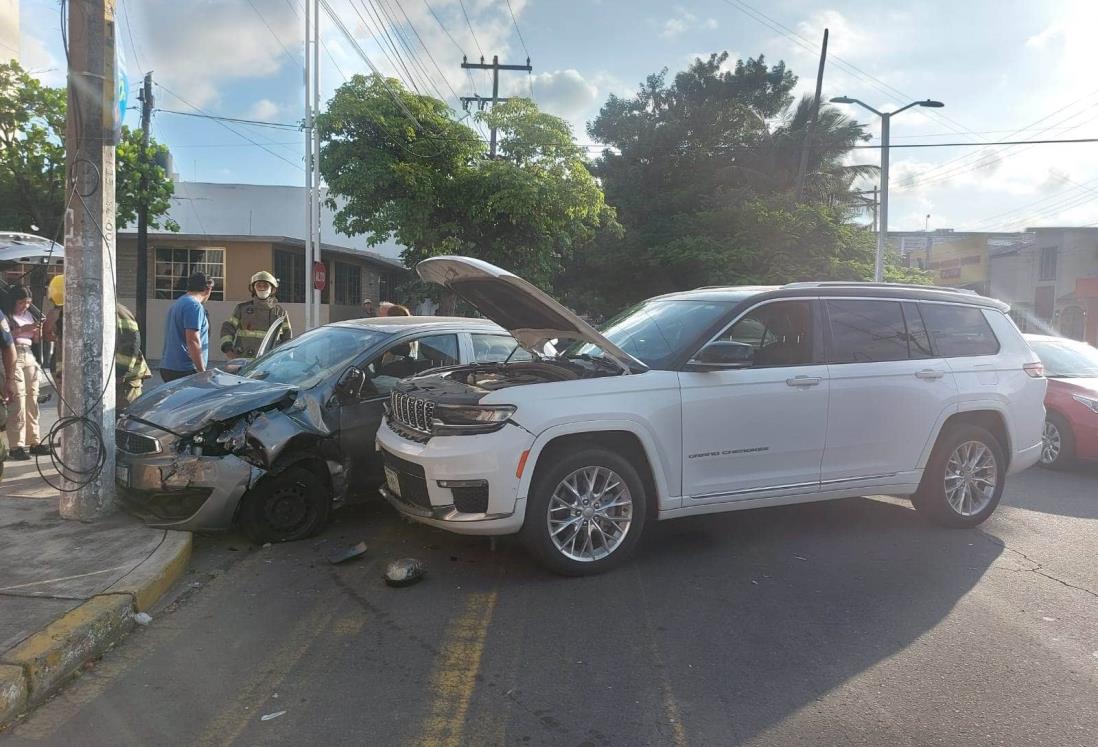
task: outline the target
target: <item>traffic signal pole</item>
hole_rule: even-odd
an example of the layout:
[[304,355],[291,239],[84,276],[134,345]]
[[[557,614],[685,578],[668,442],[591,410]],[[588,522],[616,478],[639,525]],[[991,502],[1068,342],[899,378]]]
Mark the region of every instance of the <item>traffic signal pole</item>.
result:
[[65,290],[62,392],[68,415],[78,418],[61,432],[61,459],[65,467],[63,477],[68,492],[62,493],[59,506],[62,517],[88,522],[113,511],[115,494],[115,398],[113,357],[115,333],[115,164],[114,125],[116,116],[114,0],[70,0],[68,7],[69,50],[67,119],[66,128]]

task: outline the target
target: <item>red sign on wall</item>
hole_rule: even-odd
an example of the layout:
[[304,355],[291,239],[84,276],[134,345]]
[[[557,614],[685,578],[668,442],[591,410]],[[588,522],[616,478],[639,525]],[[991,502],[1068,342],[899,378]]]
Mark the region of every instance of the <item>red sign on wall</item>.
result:
[[313,269],[313,285],[316,290],[323,291],[326,286],[326,268],[323,262],[315,262]]

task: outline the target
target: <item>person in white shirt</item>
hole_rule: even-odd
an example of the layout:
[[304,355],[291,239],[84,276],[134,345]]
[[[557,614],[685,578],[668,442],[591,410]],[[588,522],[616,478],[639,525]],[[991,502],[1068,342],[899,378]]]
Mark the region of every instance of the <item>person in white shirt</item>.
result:
[[25,285],[13,289],[10,295],[12,307],[8,316],[16,349],[16,363],[12,378],[15,391],[10,404],[6,431],[10,448],[9,459],[20,461],[30,460],[31,455],[47,455],[50,447],[40,443],[38,399],[39,395],[39,365],[34,355],[32,346],[41,339],[42,323],[30,312],[31,292]]

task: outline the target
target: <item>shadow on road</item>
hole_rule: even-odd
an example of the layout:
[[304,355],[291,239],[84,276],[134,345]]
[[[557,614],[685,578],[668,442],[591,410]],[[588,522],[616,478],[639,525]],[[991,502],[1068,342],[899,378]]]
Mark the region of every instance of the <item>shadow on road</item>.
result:
[[1065,470],[1048,470],[1035,467],[1009,478],[1003,500],[1004,505],[1040,512],[1078,518],[1098,519],[1098,464],[1075,464]]

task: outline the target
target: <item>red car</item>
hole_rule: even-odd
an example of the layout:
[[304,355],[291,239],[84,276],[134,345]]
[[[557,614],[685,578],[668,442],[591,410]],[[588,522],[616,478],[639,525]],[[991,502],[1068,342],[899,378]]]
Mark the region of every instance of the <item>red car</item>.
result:
[[1047,412],[1044,433],[1044,444],[1040,465],[1051,468],[1061,468],[1077,460],[1098,460],[1098,350],[1088,344],[1065,338],[1026,334],[1025,338],[1044,365],[1048,384],[1045,402]]

